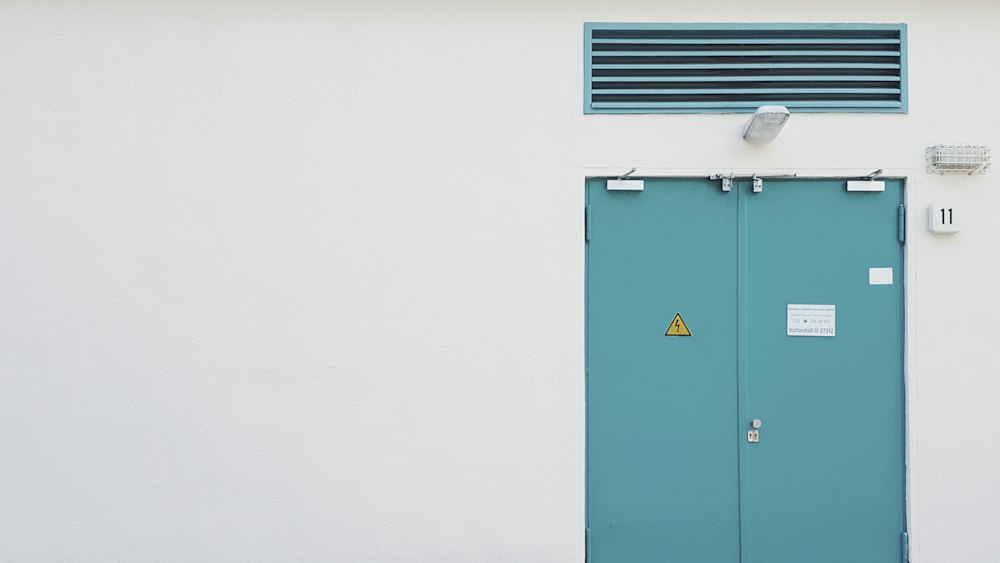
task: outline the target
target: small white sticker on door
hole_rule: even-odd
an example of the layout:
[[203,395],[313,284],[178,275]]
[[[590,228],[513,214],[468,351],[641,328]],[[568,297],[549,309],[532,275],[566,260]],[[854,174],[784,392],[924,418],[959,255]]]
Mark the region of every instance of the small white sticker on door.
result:
[[869,281],[870,285],[893,285],[893,268],[889,267],[890,268],[869,268]]
[[807,304],[787,304],[787,336],[836,336],[836,305]]

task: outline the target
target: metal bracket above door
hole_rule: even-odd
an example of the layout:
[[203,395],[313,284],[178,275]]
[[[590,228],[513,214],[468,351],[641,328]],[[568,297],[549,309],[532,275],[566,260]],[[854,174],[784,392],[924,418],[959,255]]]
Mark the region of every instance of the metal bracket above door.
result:
[[721,190],[724,192],[731,192],[733,185],[733,181],[738,178],[743,179],[748,179],[752,180],[752,189],[753,193],[759,193],[763,191],[763,180],[766,178],[796,178],[797,174],[759,175],[755,173],[747,175],[736,175],[731,172],[729,174],[715,173],[708,178],[711,180],[721,180]]

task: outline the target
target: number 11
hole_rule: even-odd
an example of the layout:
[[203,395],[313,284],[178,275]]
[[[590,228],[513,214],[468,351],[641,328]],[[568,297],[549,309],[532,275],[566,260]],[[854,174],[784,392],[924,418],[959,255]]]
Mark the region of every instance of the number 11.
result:
[[[953,224],[953,209],[949,208],[950,209],[941,208],[942,224]],[[946,216],[946,210],[947,212],[947,219]]]

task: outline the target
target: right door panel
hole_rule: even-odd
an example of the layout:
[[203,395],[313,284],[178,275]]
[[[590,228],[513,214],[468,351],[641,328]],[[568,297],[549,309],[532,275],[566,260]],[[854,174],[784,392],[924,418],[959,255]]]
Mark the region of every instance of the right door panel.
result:
[[[749,429],[752,419],[760,419],[759,443],[741,442],[741,560],[754,563],[885,563],[901,560],[900,534],[905,530],[902,293],[902,258],[896,220],[903,190],[900,181],[886,181],[885,192],[846,193],[843,180],[766,180],[763,193],[752,193],[747,184],[739,186],[739,322],[740,420]],[[787,306],[793,304],[835,305],[835,336],[787,336]],[[869,268],[881,268],[880,285],[870,284]],[[886,268],[892,268],[892,284],[885,284]]]

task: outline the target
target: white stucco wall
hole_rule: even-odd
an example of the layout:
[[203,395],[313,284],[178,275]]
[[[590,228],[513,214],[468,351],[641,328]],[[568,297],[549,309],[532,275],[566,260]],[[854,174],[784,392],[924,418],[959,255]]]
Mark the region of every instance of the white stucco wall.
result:
[[[999,170],[977,177],[929,176],[923,170],[923,148],[939,142],[1000,144],[996,108],[999,4],[985,0],[945,4],[928,1],[754,2],[343,2],[1,2],[0,26],[0,561],[581,561],[584,521],[583,176],[639,168],[639,174],[793,171],[811,175],[853,175],[879,168],[909,179],[908,291],[909,509],[914,562],[1000,561],[1000,441],[994,426],[1000,387],[994,351],[1000,337]],[[796,114],[772,145],[752,148],[738,138],[743,115],[583,116],[582,111],[582,30],[584,21],[848,21],[909,23],[910,114],[904,115]],[[933,236],[926,231],[926,205],[942,197],[961,204],[965,230],[954,237]]]

